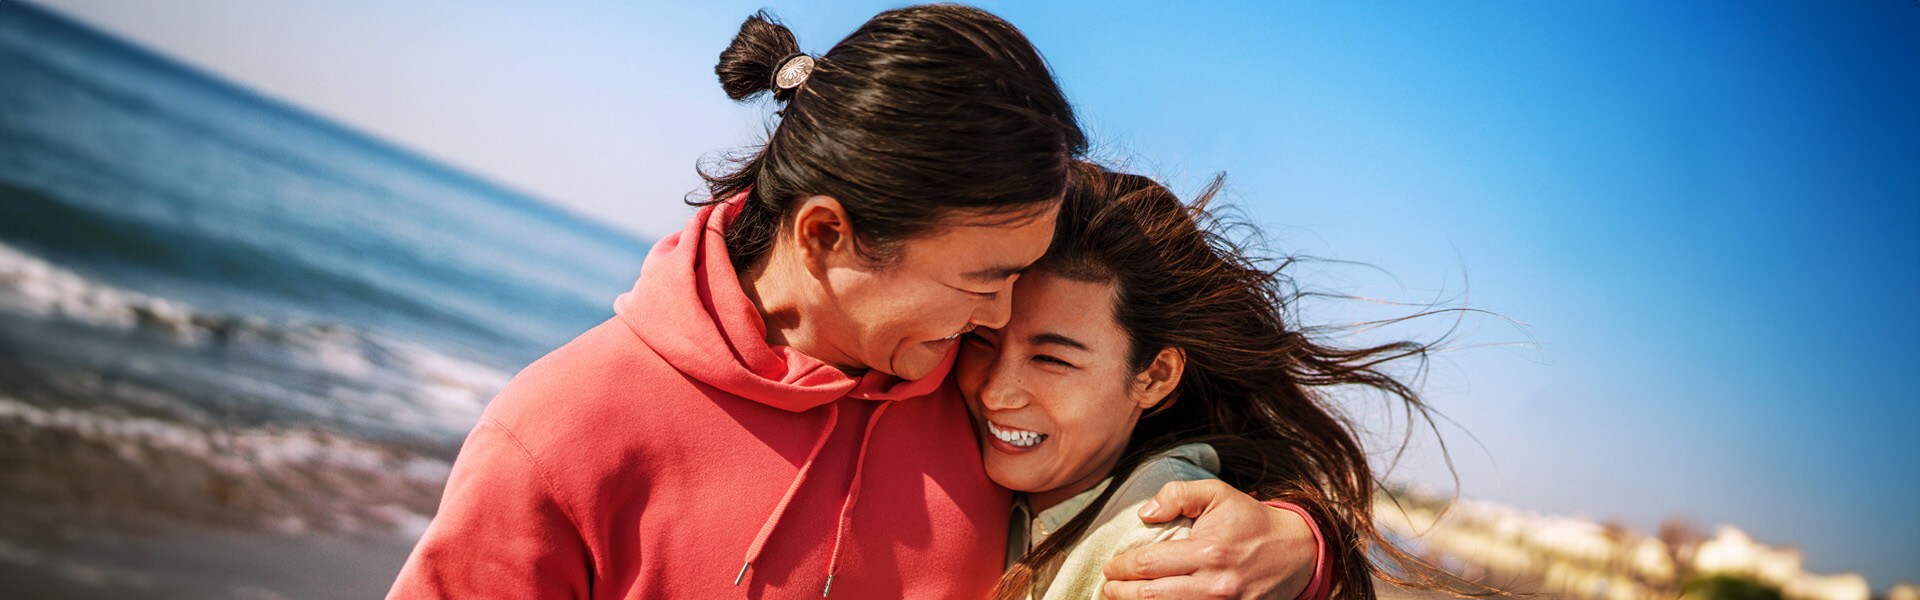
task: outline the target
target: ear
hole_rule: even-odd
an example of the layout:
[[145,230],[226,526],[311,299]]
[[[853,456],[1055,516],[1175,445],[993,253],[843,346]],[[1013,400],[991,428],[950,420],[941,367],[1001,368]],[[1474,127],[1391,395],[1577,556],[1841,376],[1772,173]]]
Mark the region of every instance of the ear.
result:
[[850,219],[842,205],[833,196],[813,195],[801,199],[792,214],[790,224],[793,243],[808,269],[817,275],[825,272],[828,267],[840,265],[856,257],[855,241]]
[[1136,405],[1143,410],[1148,410],[1159,404],[1175,390],[1182,376],[1186,359],[1183,351],[1177,348],[1162,348],[1151,363],[1133,378],[1133,398]]

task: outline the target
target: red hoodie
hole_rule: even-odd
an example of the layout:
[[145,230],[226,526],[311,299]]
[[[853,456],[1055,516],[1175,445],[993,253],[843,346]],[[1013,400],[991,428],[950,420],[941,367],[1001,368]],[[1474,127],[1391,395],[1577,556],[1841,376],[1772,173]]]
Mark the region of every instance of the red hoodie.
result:
[[739,287],[721,235],[737,206],[730,203],[702,210],[683,231],[661,240],[649,254],[635,288],[616,301],[616,316],[524,369],[491,404],[461,449],[438,513],[403,568],[388,598],[444,597],[563,598],[821,598],[981,598],[1000,576],[1011,499],[986,477],[965,407],[952,386],[942,386],[953,356],[927,379],[906,382],[873,370],[857,378],[788,348],[768,346],[761,317]]

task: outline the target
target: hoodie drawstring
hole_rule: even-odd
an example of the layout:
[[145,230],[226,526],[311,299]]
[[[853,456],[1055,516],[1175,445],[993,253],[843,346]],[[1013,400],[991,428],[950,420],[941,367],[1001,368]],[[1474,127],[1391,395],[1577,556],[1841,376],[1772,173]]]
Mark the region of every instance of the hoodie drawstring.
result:
[[838,403],[829,404],[826,422],[819,437],[789,488],[768,518],[748,548],[742,568],[736,578],[734,585],[739,585],[753,562],[758,556],[768,539],[809,473],[818,455],[826,444],[837,424],[838,412]]
[[869,447],[868,443],[880,419],[892,402],[884,402],[875,411],[869,420],[858,450],[855,471],[839,516],[834,544],[827,570],[826,582],[822,597],[827,597],[838,568],[838,561],[850,522],[851,511],[857,502],[860,492],[865,458]]
[[[869,442],[879,421],[892,402],[883,402],[869,418],[858,448],[855,469],[836,524],[834,543],[827,568],[822,597],[828,597],[837,571],[853,510],[858,501]],[[742,568],[736,578],[734,585],[740,584],[763,548],[812,468],[818,455],[835,429],[838,417],[838,403],[830,405],[823,431],[787,492],[765,522],[748,549]]]

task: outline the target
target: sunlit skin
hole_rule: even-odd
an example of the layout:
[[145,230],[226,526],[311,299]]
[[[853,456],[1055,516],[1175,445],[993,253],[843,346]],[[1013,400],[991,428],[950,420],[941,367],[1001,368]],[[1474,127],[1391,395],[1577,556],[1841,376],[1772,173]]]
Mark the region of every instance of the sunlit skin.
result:
[[849,219],[840,203],[827,195],[802,198],[768,255],[740,275],[744,292],[761,309],[769,343],[785,346],[844,370],[873,369],[907,379],[920,379],[932,374],[960,341],[959,335],[978,327],[998,327],[1007,323],[1011,310],[1010,297],[1022,271],[1042,255],[1050,243],[1057,212],[1057,202],[1010,220],[1005,215],[981,211],[954,211],[943,225],[903,242],[893,259],[877,264],[857,251]]
[[[976,421],[987,473],[998,485],[1027,493],[1028,504],[1038,512],[1099,484],[1116,465],[1141,414],[1167,396],[1177,382],[1182,365],[1178,351],[1162,350],[1148,367],[1136,374],[1128,363],[1129,338],[1113,317],[1114,284],[1077,281],[1038,271],[1020,279],[1014,286],[1013,315],[1003,328],[977,330],[965,336],[954,377]],[[994,434],[989,425],[1020,438],[1010,442]]]

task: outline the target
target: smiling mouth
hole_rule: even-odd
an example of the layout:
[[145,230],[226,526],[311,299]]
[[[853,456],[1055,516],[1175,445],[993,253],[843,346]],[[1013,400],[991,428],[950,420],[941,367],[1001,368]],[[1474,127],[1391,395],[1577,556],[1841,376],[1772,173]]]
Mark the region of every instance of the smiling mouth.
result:
[[1037,445],[1050,436],[1037,432],[1014,429],[1002,428],[990,421],[986,421],[987,429],[994,437],[1015,447],[1029,447]]
[[970,326],[965,329],[945,337],[935,340],[935,342],[944,342],[954,340],[973,330],[974,327]]

